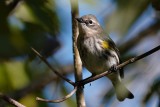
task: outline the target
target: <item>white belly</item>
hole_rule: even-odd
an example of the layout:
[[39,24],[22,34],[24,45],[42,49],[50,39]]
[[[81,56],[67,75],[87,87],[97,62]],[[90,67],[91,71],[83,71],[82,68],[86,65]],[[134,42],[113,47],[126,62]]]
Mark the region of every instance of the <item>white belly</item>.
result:
[[82,62],[87,69],[92,73],[98,74],[106,71],[112,66],[115,65],[117,65],[117,61],[116,58],[112,57],[110,57],[106,59],[103,57],[99,57],[95,55],[89,54],[91,53],[86,53],[86,58],[85,56],[82,60]]

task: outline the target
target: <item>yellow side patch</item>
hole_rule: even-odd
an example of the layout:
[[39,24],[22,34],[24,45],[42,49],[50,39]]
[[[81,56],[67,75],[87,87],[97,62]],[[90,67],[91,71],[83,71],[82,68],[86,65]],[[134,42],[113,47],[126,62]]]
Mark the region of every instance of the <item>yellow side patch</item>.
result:
[[104,49],[108,49],[109,48],[109,44],[105,41],[102,42],[102,46]]

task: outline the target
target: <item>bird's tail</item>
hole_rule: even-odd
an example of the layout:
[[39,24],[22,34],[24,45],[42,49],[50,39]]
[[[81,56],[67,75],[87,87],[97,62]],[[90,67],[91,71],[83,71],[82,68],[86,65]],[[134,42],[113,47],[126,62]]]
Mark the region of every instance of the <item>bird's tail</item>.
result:
[[112,82],[113,86],[114,86],[117,98],[119,101],[123,101],[125,98],[133,99],[134,97],[134,95],[122,84],[120,80],[116,81],[117,82],[113,81]]

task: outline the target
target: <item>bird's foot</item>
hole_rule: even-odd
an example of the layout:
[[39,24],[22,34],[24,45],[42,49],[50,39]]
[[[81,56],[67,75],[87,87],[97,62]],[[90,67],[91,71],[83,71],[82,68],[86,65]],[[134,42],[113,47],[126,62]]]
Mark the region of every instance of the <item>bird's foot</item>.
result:
[[116,65],[112,65],[110,69],[109,70],[109,71],[114,72],[116,72],[118,69]]
[[77,86],[82,89],[84,88],[84,85],[81,84],[81,81],[83,80],[75,82],[75,86]]

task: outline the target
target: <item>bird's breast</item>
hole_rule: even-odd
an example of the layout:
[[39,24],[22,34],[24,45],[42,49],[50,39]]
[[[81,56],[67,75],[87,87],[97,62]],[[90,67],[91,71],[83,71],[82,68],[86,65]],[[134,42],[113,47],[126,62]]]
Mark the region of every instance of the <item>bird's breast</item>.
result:
[[78,47],[81,59],[83,64],[90,72],[98,74],[97,73],[103,72],[108,69],[106,66],[106,62],[105,58],[102,57],[102,49],[98,43],[99,42],[95,39],[97,38],[92,37],[94,38],[86,38],[88,39],[78,41]]

